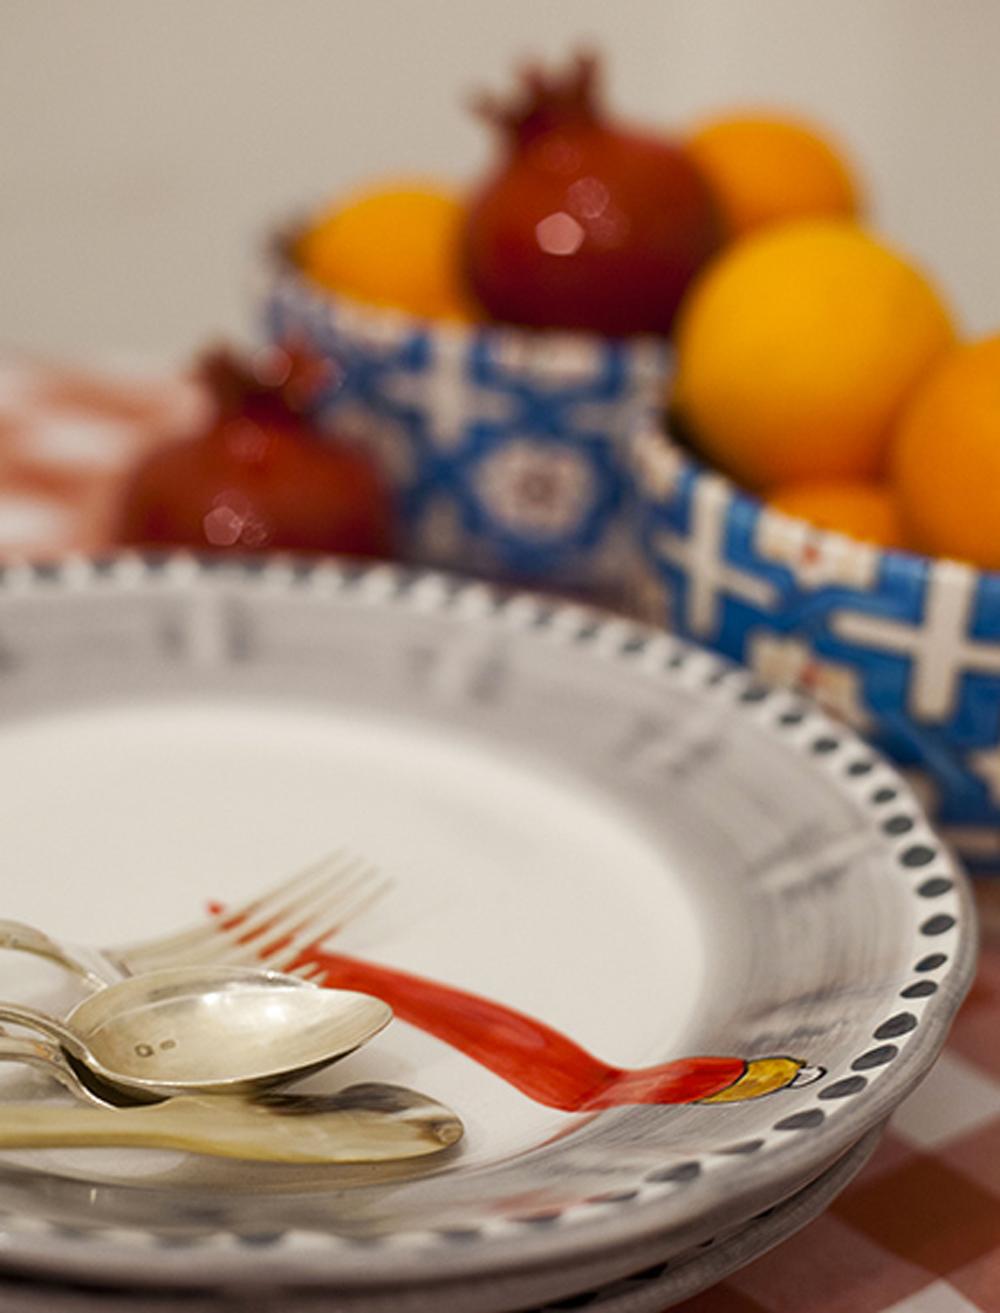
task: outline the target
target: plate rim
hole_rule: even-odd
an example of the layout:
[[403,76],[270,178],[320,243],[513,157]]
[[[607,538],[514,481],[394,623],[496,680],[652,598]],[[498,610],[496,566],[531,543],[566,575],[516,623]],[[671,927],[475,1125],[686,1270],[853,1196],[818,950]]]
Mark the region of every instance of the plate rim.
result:
[[[792,1237],[821,1214],[866,1165],[878,1147],[885,1128],[876,1126],[819,1176],[734,1231],[625,1276],[534,1307],[529,1313],[561,1313],[571,1298],[574,1308],[602,1313],[657,1313],[718,1283]],[[153,1313],[222,1313],[216,1297],[210,1294],[205,1302],[193,1293],[175,1289],[164,1302],[161,1290],[118,1288],[114,1298],[152,1298],[156,1304],[137,1303],[136,1307]],[[90,1313],[98,1286],[76,1285],[68,1287],[60,1281],[33,1281],[20,1277],[17,1290],[26,1291],[32,1311],[42,1309],[41,1299],[69,1290],[73,1302],[65,1313]],[[320,1313],[317,1297],[327,1310],[325,1291],[297,1291],[295,1296],[304,1313]],[[385,1303],[379,1302],[368,1313],[388,1313]],[[0,1273],[0,1300],[8,1293]],[[356,1306],[355,1313],[367,1313],[363,1303]]]
[[[519,1230],[500,1218],[499,1239],[481,1228],[482,1244],[458,1246],[437,1232],[426,1232],[427,1244],[361,1246],[342,1237],[324,1236],[322,1248],[235,1247],[235,1252],[199,1242],[184,1249],[160,1247],[153,1231],[104,1226],[79,1238],[36,1218],[11,1232],[8,1215],[0,1215],[0,1270],[19,1257],[52,1271],[81,1272],[100,1251],[120,1273],[137,1266],[145,1281],[189,1286],[228,1281],[252,1267],[257,1280],[311,1285],[336,1281],[344,1290],[385,1288],[387,1283],[428,1286],[470,1275],[541,1272],[602,1253],[608,1259],[651,1243],[659,1235],[698,1234],[752,1211],[753,1199],[776,1193],[782,1180],[808,1175],[810,1164],[832,1160],[885,1119],[931,1068],[972,979],[976,957],[976,920],[970,882],[943,841],[933,832],[916,797],[894,767],[849,728],[834,721],[804,694],[762,686],[746,669],[653,626],[598,607],[421,567],[310,557],[206,558],[186,553],[115,553],[0,568],[0,608],[8,598],[141,589],[276,590],[323,598],[348,596],[359,605],[445,611],[473,623],[497,624],[653,672],[689,680],[758,720],[761,733],[776,734],[778,722],[794,732],[783,738],[857,800],[874,781],[887,782],[915,821],[893,848],[895,873],[910,879],[931,867],[947,888],[934,906],[948,906],[920,925],[926,950],[938,932],[957,930],[955,946],[936,992],[907,1001],[905,1031],[876,1027],[874,1039],[898,1038],[890,1058],[879,1064],[878,1080],[865,1099],[837,1098],[833,1117],[826,1082],[819,1082],[809,1107],[774,1122],[780,1145],[755,1161],[752,1185],[733,1191],[734,1171],[721,1168],[663,1180],[647,1199],[618,1207],[608,1203],[579,1218],[580,1206],[526,1220]],[[175,1273],[177,1253],[186,1253],[182,1272]],[[852,759],[843,771],[833,770],[845,755]],[[374,1248],[381,1248],[377,1272],[371,1260]],[[850,762],[870,765],[855,776]],[[53,1253],[53,1231],[65,1242]]]

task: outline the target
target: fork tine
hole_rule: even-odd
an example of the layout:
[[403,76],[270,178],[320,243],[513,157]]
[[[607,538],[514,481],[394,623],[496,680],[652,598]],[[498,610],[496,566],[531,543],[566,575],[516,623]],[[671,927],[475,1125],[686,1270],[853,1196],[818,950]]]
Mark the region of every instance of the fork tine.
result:
[[228,963],[257,964],[265,961],[270,968],[280,970],[293,963],[303,950],[327,937],[370,905],[388,886],[389,880],[378,880],[376,868],[367,864],[365,868],[351,883],[349,888],[323,900],[310,915],[282,924],[269,926],[266,933],[248,941],[240,939],[233,934],[228,934],[229,947],[221,949]]
[[298,929],[315,923],[317,913],[350,901],[354,889],[361,881],[364,872],[357,870],[361,859],[355,859],[348,866],[304,895],[277,909],[269,916],[229,925],[216,930],[210,941],[196,949],[195,961],[257,962],[268,956],[270,950],[287,941],[288,937]]
[[389,879],[374,880],[375,871],[372,867],[371,877],[366,881],[367,888],[359,891],[339,909],[336,918],[325,923],[314,920],[303,926],[289,938],[276,942],[272,940],[272,948],[265,947],[259,954],[259,960],[265,961],[270,969],[284,970],[293,965],[305,950],[324,941],[338,931],[350,920],[354,919],[370,906],[388,890],[390,883]]
[[217,923],[217,933],[238,942],[247,942],[267,934],[277,935],[294,929],[307,917],[313,917],[331,902],[345,896],[364,877],[369,864],[359,856],[350,856],[338,870],[331,868],[325,880],[317,883],[302,895],[267,910],[242,919],[227,916]]
[[[344,878],[331,890],[317,889],[312,899],[298,899],[290,917],[277,916],[248,938],[239,925],[218,932],[210,943],[199,948],[196,954],[185,958],[187,962],[216,963],[234,965],[265,965],[279,970],[284,963],[290,964],[300,955],[303,948],[332,933],[331,923],[322,924],[316,913],[321,910],[328,919],[336,910],[332,925],[339,928],[370,904],[376,868],[364,863],[344,888]],[[274,960],[280,954],[280,963]]]
[[319,963],[313,962],[308,962],[285,973],[309,981],[323,974],[324,969]]
[[[346,850],[340,849],[281,882],[241,906],[226,913],[222,924],[230,927],[254,917],[273,915],[275,911],[298,901],[307,907],[310,895],[326,889],[330,880],[338,878],[341,866],[350,869],[358,860]],[[219,921],[207,920],[201,924],[169,936],[108,950],[108,954],[132,972],[152,969],[158,965],[179,964],[198,959],[201,949],[212,947],[219,937]]]
[[[217,932],[217,922],[208,920],[171,935],[140,942],[110,951],[120,959],[127,958],[130,963],[140,959],[145,962],[161,958],[173,957],[189,948],[210,940]],[[230,911],[225,918],[227,923],[250,916],[260,907],[269,905],[297,891],[315,879],[344,855],[344,850],[339,850],[329,855],[275,885],[241,906]]]

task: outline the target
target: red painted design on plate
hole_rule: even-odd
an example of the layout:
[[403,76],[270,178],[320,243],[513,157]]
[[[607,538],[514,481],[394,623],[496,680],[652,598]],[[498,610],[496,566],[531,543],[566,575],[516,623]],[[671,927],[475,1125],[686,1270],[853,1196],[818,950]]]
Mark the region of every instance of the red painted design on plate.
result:
[[315,948],[304,954],[301,961],[321,965],[324,974],[312,978],[325,986],[357,990],[375,995],[391,1005],[397,1017],[448,1043],[537,1102],[571,1113],[634,1104],[688,1104],[718,1094],[744,1076],[748,1065],[744,1059],[727,1057],[691,1057],[645,1068],[626,1070],[603,1062],[552,1027],[525,1014],[472,993],[393,969]]

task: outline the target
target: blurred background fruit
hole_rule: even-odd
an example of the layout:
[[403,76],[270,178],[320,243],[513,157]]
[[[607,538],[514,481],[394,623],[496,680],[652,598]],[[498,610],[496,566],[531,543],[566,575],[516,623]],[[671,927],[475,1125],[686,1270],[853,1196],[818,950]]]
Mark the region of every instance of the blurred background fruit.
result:
[[517,325],[585,330],[613,337],[670,332],[678,304],[693,276],[718,245],[719,229],[715,200],[697,168],[666,132],[633,129],[609,118],[599,102],[596,59],[581,55],[563,74],[532,67],[525,72],[519,94],[507,103],[485,97],[480,112],[501,131],[501,156],[495,169],[472,195],[463,235],[463,265],[476,298],[496,320]]
[[296,241],[295,254],[302,269],[317,285],[375,304],[400,308],[422,318],[469,319],[477,314],[461,278],[458,243],[465,205],[456,193],[435,183],[400,182],[366,188],[318,215]]
[[992,570],[1000,570],[1000,334],[959,346],[942,358],[911,398],[899,421],[892,454],[892,470],[906,533],[916,550],[958,558]]
[[894,490],[886,485],[859,481],[816,480],[787,485],[771,492],[768,499],[774,509],[808,521],[816,527],[841,533],[858,540],[889,548],[903,548],[904,542]]
[[367,557],[390,556],[392,545],[392,504],[370,457],[328,433],[324,441],[304,416],[306,405],[330,382],[327,365],[302,352],[273,348],[245,358],[227,348],[213,350],[201,360],[197,372],[211,402],[209,418],[200,432],[156,448],[141,460],[125,484],[115,535],[117,542],[147,548],[191,547],[200,551],[248,553],[266,550],[339,553]]
[[819,127],[790,116],[734,114],[709,119],[687,137],[685,145],[709,182],[720,206],[727,238],[732,239],[767,225],[792,219],[822,216],[857,218],[862,212],[861,187],[841,148],[835,145]]
[[881,470],[891,426],[902,404],[927,367],[955,339],[949,311],[934,287],[917,267],[849,221],[824,219],[791,222],[754,234],[724,251],[696,282],[684,304],[677,330],[678,375],[672,403],[703,454],[752,490],[808,478],[874,478]]

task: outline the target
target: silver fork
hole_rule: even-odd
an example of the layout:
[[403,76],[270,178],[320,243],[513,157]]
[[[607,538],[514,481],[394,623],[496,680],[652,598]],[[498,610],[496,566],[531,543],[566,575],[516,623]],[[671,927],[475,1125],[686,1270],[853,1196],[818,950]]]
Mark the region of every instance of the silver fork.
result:
[[[388,879],[379,876],[373,864],[348,850],[339,850],[244,904],[182,932],[116,947],[94,949],[60,944],[33,927],[11,921],[0,921],[0,948],[16,949],[44,957],[75,973],[92,988],[99,988],[128,976],[166,966],[204,963],[261,964],[275,970],[289,970],[305,949],[329,937],[372,904],[388,888]],[[307,979],[318,971],[316,965],[306,965],[292,973]]]

